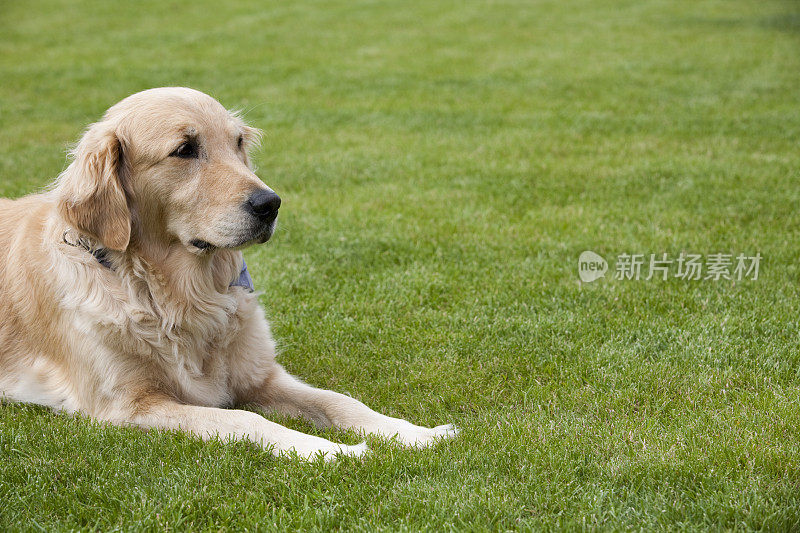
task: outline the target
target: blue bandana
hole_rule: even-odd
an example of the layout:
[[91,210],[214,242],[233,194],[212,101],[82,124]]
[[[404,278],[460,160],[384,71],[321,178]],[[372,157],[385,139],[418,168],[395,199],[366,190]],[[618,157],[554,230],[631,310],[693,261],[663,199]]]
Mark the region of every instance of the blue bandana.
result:
[[250,292],[254,292],[254,287],[252,279],[250,275],[246,263],[243,259],[243,266],[238,278],[231,283],[230,287],[238,286],[244,288]]

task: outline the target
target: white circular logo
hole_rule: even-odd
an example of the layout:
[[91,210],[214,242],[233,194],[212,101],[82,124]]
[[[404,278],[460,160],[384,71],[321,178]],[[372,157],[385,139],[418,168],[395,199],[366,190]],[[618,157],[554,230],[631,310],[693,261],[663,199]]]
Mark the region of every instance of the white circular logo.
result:
[[591,251],[584,251],[579,255],[578,267],[580,279],[584,282],[591,282],[605,276],[608,269],[608,265],[604,258],[597,254]]

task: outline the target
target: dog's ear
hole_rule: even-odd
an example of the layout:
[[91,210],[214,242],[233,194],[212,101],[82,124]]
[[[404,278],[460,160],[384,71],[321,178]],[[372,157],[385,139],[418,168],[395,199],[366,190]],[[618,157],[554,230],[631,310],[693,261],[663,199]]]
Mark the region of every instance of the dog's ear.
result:
[[57,186],[59,214],[73,227],[100,242],[104,247],[123,252],[129,244],[131,232],[131,213],[126,192],[127,176],[123,142],[113,127],[105,121],[91,125],[72,153],[74,160],[59,178]]
[[256,148],[260,145],[263,134],[262,130],[254,127],[243,124],[241,127],[245,146],[248,149]]

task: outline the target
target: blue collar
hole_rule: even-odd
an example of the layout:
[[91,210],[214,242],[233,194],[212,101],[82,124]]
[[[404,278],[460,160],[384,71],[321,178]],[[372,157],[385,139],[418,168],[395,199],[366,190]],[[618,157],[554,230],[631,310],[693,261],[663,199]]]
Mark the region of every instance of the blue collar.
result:
[[[248,270],[246,263],[243,258],[243,265],[238,277],[238,278],[231,282],[230,287],[241,287],[252,293],[255,291],[253,282]],[[112,266],[108,258],[105,250],[101,248],[89,250],[91,253],[101,265],[112,270]]]

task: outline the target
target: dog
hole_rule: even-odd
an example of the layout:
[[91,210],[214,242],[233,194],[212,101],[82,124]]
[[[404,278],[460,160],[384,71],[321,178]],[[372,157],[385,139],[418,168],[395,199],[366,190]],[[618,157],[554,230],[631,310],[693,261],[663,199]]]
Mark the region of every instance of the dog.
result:
[[181,430],[200,437],[250,441],[278,455],[295,454],[302,458],[356,456],[369,452],[365,442],[348,446],[284,427],[238,405],[253,405],[264,411],[302,417],[319,427],[345,428],[394,440],[402,445],[423,447],[458,433],[452,424],[429,428],[377,413],[350,396],[312,387],[291,375],[276,360],[276,345],[249,278],[241,249],[271,239],[282,199],[253,172],[248,153],[259,141],[260,133],[207,94],[187,88],[156,88],[133,94],[110,108],[99,122],[90,125],[72,152],[72,161],[46,191],[14,200],[0,199],[0,396],[12,401],[32,403],[118,425]]

